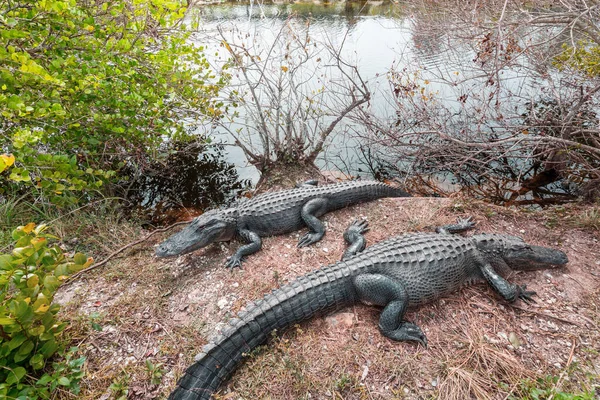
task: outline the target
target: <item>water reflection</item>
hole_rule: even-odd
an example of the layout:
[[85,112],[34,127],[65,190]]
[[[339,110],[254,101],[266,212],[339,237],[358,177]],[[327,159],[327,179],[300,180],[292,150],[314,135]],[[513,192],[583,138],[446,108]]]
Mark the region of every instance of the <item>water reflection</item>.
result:
[[[343,43],[342,58],[356,65],[372,94],[368,112],[384,120],[415,126],[422,120],[419,114],[415,118],[398,121],[398,103],[388,80],[390,70],[406,74],[402,79],[425,82],[427,93],[431,93],[448,114],[443,123],[446,132],[467,131],[477,125],[482,137],[492,134],[502,123],[491,118],[484,121],[476,121],[464,112],[481,108],[499,87],[488,81],[488,67],[482,58],[478,38],[468,31],[455,35],[449,34],[446,28],[453,23],[451,14],[429,10],[424,15],[428,18],[420,18],[411,13],[408,5],[385,2],[348,1],[344,2],[298,2],[281,4],[260,2],[227,2],[216,5],[202,5],[197,10],[207,32],[232,25],[247,33],[247,41],[258,40],[260,44],[268,47],[268,42],[287,20],[300,27],[306,18],[311,18],[311,36],[338,46]],[[492,186],[501,188],[494,194],[499,202],[516,199],[543,198],[547,195],[573,197],[567,187],[553,176],[550,168],[540,167],[539,161],[524,162],[523,152],[504,164],[492,165],[484,171],[474,168],[465,172],[464,176],[450,177],[448,171],[439,169],[439,158],[434,166],[424,165],[422,170],[426,172],[430,166],[435,179],[450,179],[447,188]],[[353,175],[372,176],[386,175],[389,149],[384,145],[372,152],[359,137],[366,135],[360,123],[349,122],[342,126],[316,163],[321,169],[340,169]],[[538,97],[544,82],[532,78],[527,65],[507,62],[501,72],[503,83],[501,93],[506,102],[499,105],[495,111],[498,115],[515,115],[514,124],[519,126],[525,120],[518,117],[519,110]],[[248,165],[242,152],[238,149],[226,154],[227,160],[235,164],[242,176],[256,182],[259,173]],[[497,181],[483,181],[482,177],[492,174]],[[392,161],[398,171],[398,162],[402,168],[406,159]],[[207,46],[217,51],[220,41]],[[514,33],[517,38],[526,36],[522,33]],[[425,112],[434,112],[433,106]],[[218,64],[219,55],[213,60]],[[211,135],[219,134],[212,130]]]
[[223,159],[224,147],[216,145],[206,146],[196,143],[189,144],[183,143],[175,143],[171,145],[172,153],[164,163],[155,162],[148,166],[144,175],[136,176],[130,171],[132,183],[127,192],[127,197],[134,206],[133,211],[138,213],[147,221],[153,224],[167,224],[180,220],[186,220],[194,216],[201,214],[204,210],[228,203],[249,187],[249,181],[240,180],[234,166]]

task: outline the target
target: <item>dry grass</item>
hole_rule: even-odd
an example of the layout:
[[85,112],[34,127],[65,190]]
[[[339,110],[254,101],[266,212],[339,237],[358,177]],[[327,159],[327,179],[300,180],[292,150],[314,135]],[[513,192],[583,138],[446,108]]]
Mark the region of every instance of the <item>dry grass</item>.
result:
[[[129,398],[160,398],[166,396],[195,354],[219,326],[247,303],[285,282],[327,263],[336,262],[345,248],[341,234],[349,222],[362,215],[370,220],[371,231],[366,235],[370,244],[407,231],[430,230],[439,225],[454,222],[457,217],[475,216],[479,231],[518,234],[532,243],[562,248],[570,257],[569,269],[521,274],[510,278],[538,291],[538,304],[508,306],[484,285],[467,288],[446,299],[410,312],[406,318],[420,325],[429,338],[429,349],[406,343],[395,343],[381,336],[377,329],[379,309],[358,305],[328,318],[317,318],[285,332],[250,357],[220,394],[226,399],[505,399],[509,394],[521,396],[527,389],[524,380],[563,374],[560,390],[581,390],[599,383],[597,350],[600,346],[598,296],[600,292],[600,252],[596,230],[575,229],[569,222],[585,208],[579,207],[533,211],[508,209],[462,199],[413,198],[380,200],[326,215],[327,235],[321,243],[301,250],[295,247],[301,232],[263,240],[263,250],[247,259],[244,270],[230,272],[221,266],[240,244],[215,245],[175,260],[155,259],[152,243],[127,251],[123,256],[67,287],[58,299],[65,305],[63,316],[75,321],[69,332],[88,360],[81,399],[114,398],[117,391],[108,389],[115,381],[128,391]],[[108,249],[95,245],[103,254],[137,238],[129,228],[116,227],[106,240]],[[146,360],[161,368],[160,384],[153,384]],[[508,340],[514,336],[520,341],[516,347]],[[103,328],[94,331],[92,322]]]

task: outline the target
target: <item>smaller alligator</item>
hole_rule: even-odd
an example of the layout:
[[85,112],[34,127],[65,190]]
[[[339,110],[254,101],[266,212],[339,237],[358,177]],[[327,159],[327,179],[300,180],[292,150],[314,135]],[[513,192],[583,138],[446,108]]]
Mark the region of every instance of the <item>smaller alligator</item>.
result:
[[309,226],[309,232],[300,239],[298,247],[307,246],[321,240],[325,233],[325,227],[318,217],[328,212],[348,206],[385,197],[411,197],[407,192],[380,182],[357,180],[322,186],[318,186],[316,181],[309,181],[293,189],[263,194],[241,202],[230,208],[209,211],[193,220],[186,228],[170,237],[157,247],[156,252],[157,256],[162,257],[181,255],[209,245],[214,242],[231,240],[236,236],[249,243],[239,248],[226,264],[228,268],[241,267],[242,257],[258,252],[262,245],[261,237],[278,235],[293,232],[305,226]]
[[469,220],[461,220],[458,224],[445,226],[437,230],[440,234],[426,233],[407,234],[389,239],[364,249],[364,234],[367,224],[357,222],[351,225],[343,237],[351,244],[342,261],[321,268],[277,289],[249,307],[229,322],[229,327],[204,347],[195,364],[189,367],[169,399],[176,400],[208,399],[233,372],[246,354],[266,341],[274,330],[279,332],[304,320],[360,302],[384,307],[379,322],[379,331],[388,338],[397,341],[414,341],[426,346],[428,341],[419,326],[403,319],[407,308],[421,305],[458,290],[461,286],[477,281],[485,281],[508,302],[517,300],[532,301],[533,291],[527,291],[525,286],[508,283],[496,271],[519,270],[536,270],[567,264],[567,255],[562,251],[527,244],[519,237],[494,234],[482,234],[465,237],[450,234],[470,229],[473,225]]

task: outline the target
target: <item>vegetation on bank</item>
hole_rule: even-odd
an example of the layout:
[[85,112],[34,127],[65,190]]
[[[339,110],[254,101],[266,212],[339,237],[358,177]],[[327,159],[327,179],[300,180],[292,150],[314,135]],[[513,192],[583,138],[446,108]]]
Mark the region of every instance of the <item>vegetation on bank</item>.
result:
[[71,0],[21,1],[0,1],[0,116],[0,152],[5,154],[0,163],[0,195],[24,196],[62,206],[94,197],[96,192],[105,192],[105,184],[119,180],[119,171],[125,164],[142,170],[147,162],[160,156],[161,146],[166,140],[189,138],[184,121],[189,123],[200,115],[211,115],[218,106],[213,100],[224,81],[210,70],[202,48],[189,41],[190,33],[183,25],[182,19],[186,9],[181,1],[169,0],[109,1],[90,2]]
[[[66,257],[63,251],[55,244],[50,246],[50,241],[58,238],[47,233],[48,226],[31,223],[15,229],[12,233],[14,246],[11,252],[0,254],[0,397],[24,399],[50,398],[59,387],[76,395],[79,391],[79,381],[83,376],[84,357],[75,358],[77,347],[67,349],[68,343],[63,334],[69,324],[58,320],[56,316],[60,306],[52,302],[57,289],[70,274],[85,268],[92,264],[93,260],[80,252],[71,257]],[[49,360],[54,356],[54,361]]]

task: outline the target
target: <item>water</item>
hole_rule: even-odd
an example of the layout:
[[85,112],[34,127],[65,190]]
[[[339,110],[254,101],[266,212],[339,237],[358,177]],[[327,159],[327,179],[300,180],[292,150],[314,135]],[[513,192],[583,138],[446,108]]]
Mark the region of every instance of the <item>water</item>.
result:
[[[301,2],[284,4],[231,1],[212,5],[199,5],[196,10],[203,30],[196,37],[197,43],[205,47],[211,63],[217,67],[222,66],[229,56],[216,32],[220,29],[228,42],[268,47],[283,25],[289,22],[299,29],[310,19],[310,36],[338,47],[345,43],[340,53],[343,59],[357,66],[361,76],[366,81],[372,95],[369,105],[369,111],[379,118],[395,121],[398,106],[388,78],[391,71],[403,74],[396,82],[418,82],[423,86],[425,95],[432,95],[444,108],[449,120],[447,127],[457,132],[476,123],[461,116],[467,109],[482,106],[497,88],[487,82],[486,68],[479,53],[482,49],[468,31],[460,35],[452,35],[444,28],[453,24],[452,14],[438,13],[436,9],[428,10],[427,19],[412,13],[408,5],[396,4],[388,1],[376,2],[353,1],[324,3]],[[326,170],[341,170],[350,174],[368,177],[379,174],[387,161],[395,168],[402,168],[395,155],[387,154],[385,144],[367,149],[360,137],[366,133],[360,123],[353,121],[344,121],[337,128],[317,162],[320,168]],[[503,84],[500,96],[513,99],[505,102],[507,106],[521,108],[539,96],[542,83],[531,77],[526,63],[508,65],[501,72]],[[229,146],[224,156],[227,162],[234,164],[240,177],[256,183],[260,174],[246,159],[240,147]],[[231,135],[217,127],[205,127],[201,133],[232,144]],[[493,112],[497,114],[520,115],[502,104]],[[495,121],[486,121],[482,126],[483,133],[493,132]],[[242,121],[232,124],[232,129],[242,128],[245,121],[242,114]],[[449,178],[449,174],[438,174],[435,179],[442,180]],[[516,164],[511,164],[510,169],[519,169],[521,165],[517,158]],[[419,123],[415,121],[399,121],[407,125]],[[461,100],[461,92],[470,94]],[[518,120],[501,122],[519,124]],[[517,187],[509,182],[506,188]],[[498,171],[507,169],[500,165]],[[474,182],[479,180],[475,172]],[[234,77],[233,84],[239,83]]]
[[[198,43],[208,47],[207,53],[215,65],[220,65],[227,57],[220,45],[220,38],[215,43],[211,38],[219,27],[233,38],[232,30],[237,28],[249,34],[247,42],[254,38],[263,43],[268,44],[289,18],[294,17],[301,25],[303,20],[309,18],[311,22],[310,31],[311,36],[318,39],[330,41],[335,47],[346,41],[342,50],[342,57],[357,66],[361,75],[368,83],[369,88],[372,93],[372,107],[383,113],[389,111],[386,96],[389,89],[386,73],[393,68],[400,55],[409,53],[413,56],[415,46],[412,39],[413,33],[408,20],[399,13],[400,9],[390,1],[379,4],[360,2],[269,4],[227,2],[222,4],[197,6],[202,22],[202,27],[206,34],[198,39]],[[360,143],[351,137],[343,135],[347,123],[343,123],[325,151],[317,161],[317,165],[323,169],[347,169],[354,173],[359,169],[368,170],[366,166],[362,165],[361,156],[356,150]],[[241,177],[249,179],[255,183],[259,176],[255,168],[248,165],[241,149],[231,147],[225,158],[235,164]],[[441,64],[434,54],[429,53],[426,48],[417,50],[423,53],[429,65]],[[219,131],[212,129],[210,135],[218,135]]]
[[162,225],[188,219],[201,214],[207,209],[218,207],[233,200],[249,187],[249,182],[239,178],[234,165],[224,160],[224,147],[217,145],[206,145],[178,143],[169,144],[173,152],[163,164],[157,162],[146,167],[144,176],[136,176],[132,174],[126,195],[132,206],[131,210],[148,223],[154,225]]

